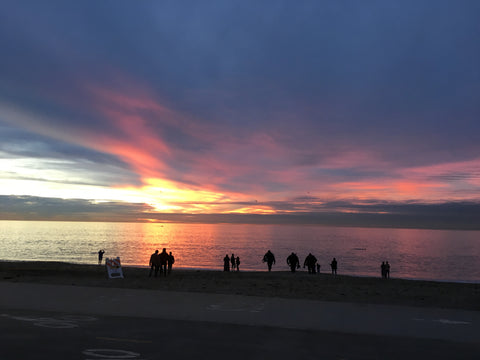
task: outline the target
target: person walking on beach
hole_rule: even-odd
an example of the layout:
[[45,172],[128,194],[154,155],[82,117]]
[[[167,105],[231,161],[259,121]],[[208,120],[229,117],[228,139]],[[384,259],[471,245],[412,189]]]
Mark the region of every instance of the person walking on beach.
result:
[[226,255],[223,260],[224,260],[224,270],[225,272],[229,272],[230,270],[230,259],[227,253]]
[[98,264],[100,265],[102,264],[103,256],[105,252],[103,249],[100,249],[98,252]]
[[170,274],[172,270],[172,267],[175,261],[174,256],[173,257],[172,252],[170,252],[168,256],[167,262],[168,270],[168,274]]
[[151,255],[149,263],[150,268],[149,277],[151,277],[154,271],[155,277],[157,277],[159,269],[160,263],[159,265],[158,250],[157,250]]
[[381,265],[381,276],[382,278],[386,278],[386,265],[384,260]]
[[386,261],[385,266],[385,278],[390,278],[390,265],[388,261]]
[[160,271],[165,277],[167,274],[167,264],[169,256],[166,251],[166,248],[163,248],[162,252],[158,255],[159,259],[160,267]]
[[266,262],[268,267],[268,271],[270,272],[272,268],[272,265],[275,264],[275,257],[273,253],[269,250],[268,250],[266,254],[264,256],[262,262]]
[[321,265],[318,263],[316,264],[317,272],[319,275],[320,273]]
[[235,262],[237,272],[238,270],[239,272],[240,260],[239,255],[238,257],[237,255]]
[[336,258],[333,258],[333,259],[330,265],[331,267],[332,275],[337,275],[337,262]]
[[293,273],[297,270],[296,269],[300,267],[300,262],[298,257],[293,251],[287,258],[287,263],[290,267],[292,273]]
[[236,260],[234,255],[233,252],[230,259],[231,263],[231,268],[233,272],[235,269]]
[[309,275],[310,274],[315,274],[316,272],[316,266],[317,260],[315,256],[310,253],[309,254],[305,259],[303,268],[307,267]]

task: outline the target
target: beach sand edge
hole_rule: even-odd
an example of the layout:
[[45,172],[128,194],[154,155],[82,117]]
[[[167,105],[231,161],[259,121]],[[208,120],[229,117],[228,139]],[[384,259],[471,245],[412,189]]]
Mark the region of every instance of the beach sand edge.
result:
[[334,276],[326,273],[310,274],[304,271],[293,273],[281,271],[264,272],[250,271],[228,272],[209,270],[196,270],[174,269],[169,276],[149,277],[149,268],[123,267],[124,279],[108,279],[105,265],[92,265],[57,262],[19,261],[0,261],[0,282],[26,282],[47,284],[156,290],[186,292],[192,292],[286,298],[341,302],[447,308],[480,311],[480,284],[443,282],[397,279],[387,279],[341,275]]

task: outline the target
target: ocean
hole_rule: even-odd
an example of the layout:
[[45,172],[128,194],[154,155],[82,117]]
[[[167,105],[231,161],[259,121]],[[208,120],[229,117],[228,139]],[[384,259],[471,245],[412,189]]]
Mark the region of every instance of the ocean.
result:
[[309,252],[315,255],[321,266],[321,272],[330,272],[329,264],[334,256],[338,260],[338,274],[380,277],[380,262],[389,261],[391,268],[391,277],[397,278],[480,283],[480,231],[334,227],[309,225],[268,225],[212,224],[78,222],[6,221],[0,221],[0,260],[45,261],[58,261],[85,264],[97,264],[98,249],[105,249],[105,257],[120,257],[123,266],[147,266],[151,253],[165,248],[175,256],[175,268],[223,270],[223,257],[233,254],[241,258],[240,270],[266,271],[266,266],[262,261],[264,253],[269,249],[275,254],[276,260],[273,271],[287,271],[286,257],[293,251],[298,255],[302,264]]

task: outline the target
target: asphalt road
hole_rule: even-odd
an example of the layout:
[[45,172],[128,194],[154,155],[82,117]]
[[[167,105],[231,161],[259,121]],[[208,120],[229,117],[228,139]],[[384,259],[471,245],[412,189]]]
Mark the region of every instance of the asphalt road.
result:
[[143,290],[105,289],[71,286],[58,286],[0,282],[0,359],[183,359],[298,359],[302,358],[323,359],[478,359],[480,355],[480,312],[466,311],[334,303],[298,300],[189,293],[163,292]]

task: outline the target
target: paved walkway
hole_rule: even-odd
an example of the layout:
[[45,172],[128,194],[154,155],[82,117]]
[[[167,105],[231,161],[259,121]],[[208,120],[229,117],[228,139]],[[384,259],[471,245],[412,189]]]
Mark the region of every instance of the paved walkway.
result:
[[94,315],[109,315],[148,318],[160,318],[176,320],[207,321],[220,323],[288,328],[293,329],[331,331],[343,333],[398,336],[447,340],[480,344],[480,312],[456,310],[330,302],[245,296],[144,290],[52,285],[0,282],[0,314],[10,310],[39,310]]

